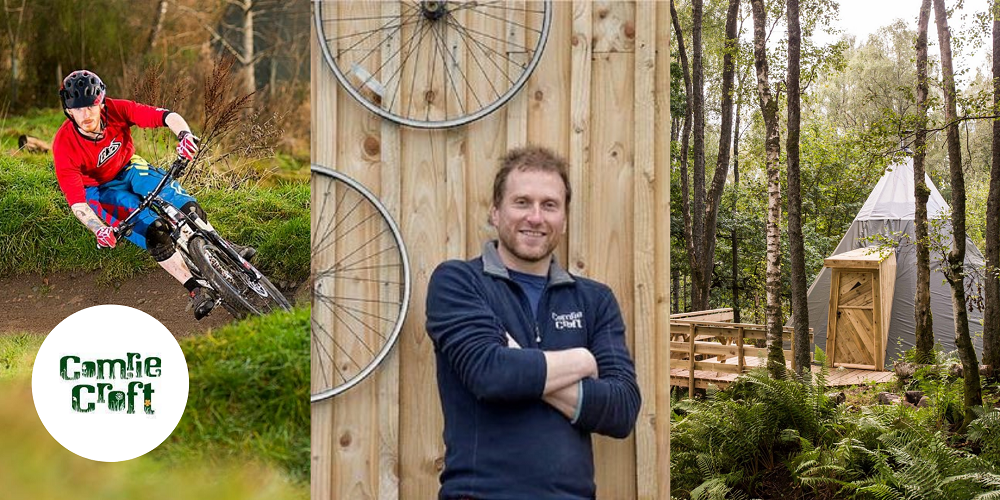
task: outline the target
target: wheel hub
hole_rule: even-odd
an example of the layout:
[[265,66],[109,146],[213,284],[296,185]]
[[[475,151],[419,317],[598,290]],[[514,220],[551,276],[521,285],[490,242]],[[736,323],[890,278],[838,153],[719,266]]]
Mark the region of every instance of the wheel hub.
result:
[[423,16],[430,21],[435,21],[441,19],[446,13],[447,15],[446,1],[420,1],[420,9]]

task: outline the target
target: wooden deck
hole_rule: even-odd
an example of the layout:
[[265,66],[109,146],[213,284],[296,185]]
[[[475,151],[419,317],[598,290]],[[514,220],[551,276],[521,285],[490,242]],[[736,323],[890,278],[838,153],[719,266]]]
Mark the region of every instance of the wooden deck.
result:
[[[871,384],[894,381],[895,377],[892,371],[876,371],[859,369],[835,368],[829,370],[827,381],[827,387],[839,387],[864,384]],[[695,389],[705,389],[711,384],[721,389],[726,387],[737,378],[737,374],[731,373],[702,370],[695,370]],[[675,368],[670,370],[671,386],[689,387],[689,370],[687,368]],[[746,357],[745,364],[749,367],[756,367],[762,363],[763,359],[756,357]],[[736,364],[736,358],[726,359],[725,364]],[[815,373],[820,372],[820,367],[813,365],[810,369]],[[790,362],[786,362],[786,366],[791,370]]]

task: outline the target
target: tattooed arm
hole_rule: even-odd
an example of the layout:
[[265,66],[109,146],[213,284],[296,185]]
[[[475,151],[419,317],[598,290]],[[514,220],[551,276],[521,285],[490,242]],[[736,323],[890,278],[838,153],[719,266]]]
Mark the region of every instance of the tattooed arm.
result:
[[74,214],[83,225],[96,234],[99,229],[106,226],[87,203],[77,203],[70,206]]

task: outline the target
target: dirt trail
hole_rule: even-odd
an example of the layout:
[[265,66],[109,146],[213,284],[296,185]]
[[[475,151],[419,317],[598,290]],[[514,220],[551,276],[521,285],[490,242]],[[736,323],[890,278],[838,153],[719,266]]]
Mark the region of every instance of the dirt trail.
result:
[[221,326],[234,320],[221,306],[199,322],[195,320],[191,311],[186,310],[189,300],[183,287],[161,271],[157,270],[117,285],[101,285],[97,283],[98,272],[82,273],[60,273],[49,275],[24,275],[0,278],[0,334],[13,333],[37,333],[46,334],[65,318],[75,312],[95,305],[106,304],[126,305],[144,311],[158,320],[176,337],[183,337]]

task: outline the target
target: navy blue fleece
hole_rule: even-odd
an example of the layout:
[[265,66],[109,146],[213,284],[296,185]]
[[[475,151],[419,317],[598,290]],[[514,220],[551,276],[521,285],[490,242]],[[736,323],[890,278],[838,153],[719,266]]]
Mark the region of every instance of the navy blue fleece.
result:
[[[595,492],[591,432],[622,438],[632,432],[641,402],[633,364],[625,343],[625,328],[617,302],[608,286],[583,278],[571,276],[554,263],[534,316],[525,293],[502,266],[493,243],[486,244],[483,257],[468,261],[448,261],[437,267],[430,280],[427,299],[427,329],[436,350],[438,384],[445,421],[444,437],[446,452],[440,499],[466,496],[479,499],[593,499]],[[599,379],[584,379],[580,414],[575,424],[541,399],[547,374],[543,351],[586,347],[597,359]],[[507,348],[507,333],[523,348]]]

